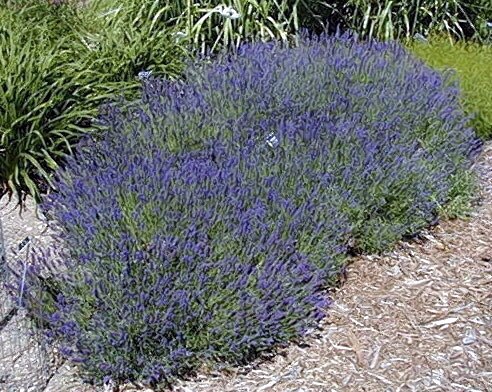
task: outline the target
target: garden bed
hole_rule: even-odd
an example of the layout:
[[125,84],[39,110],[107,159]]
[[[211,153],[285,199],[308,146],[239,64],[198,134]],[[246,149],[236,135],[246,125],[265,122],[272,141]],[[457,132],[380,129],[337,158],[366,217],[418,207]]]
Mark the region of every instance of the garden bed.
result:
[[[490,352],[481,348],[488,330],[468,324],[488,322],[474,316],[488,299],[481,291],[489,282],[475,276],[467,260],[444,257],[451,246],[439,237],[438,222],[467,215],[476,190],[471,169],[480,153],[489,131],[488,108],[481,104],[478,117],[471,122],[480,94],[463,98],[458,81],[448,72],[438,73],[397,43],[360,40],[369,32],[311,35],[306,32],[276,41],[239,44],[243,37],[235,35],[254,14],[252,10],[222,6],[200,11],[189,5],[160,9],[158,0],[140,5],[129,2],[115,9],[103,1],[77,11],[62,2],[23,7],[18,13],[2,8],[7,64],[28,79],[11,79],[40,91],[35,110],[27,109],[18,93],[33,94],[9,82],[5,97],[10,109],[5,117],[6,160],[1,164],[2,192],[34,195],[54,232],[49,249],[12,265],[6,286],[34,321],[37,330],[61,356],[75,364],[84,380],[99,386],[132,382],[156,388],[184,385],[185,379],[213,381],[214,373],[237,379],[246,368],[253,377],[232,389],[332,388],[358,384],[414,389],[462,386],[462,377],[451,368],[435,367],[431,362],[454,361],[463,352],[489,360]],[[186,42],[195,45],[204,21],[223,24],[216,38],[233,50],[182,65]],[[307,360],[293,363],[283,380],[280,372],[265,384],[258,384],[256,366],[273,366],[293,349],[311,346]],[[484,243],[473,267],[488,268],[488,250]],[[25,319],[14,307],[14,317],[4,317],[5,330],[12,330],[12,320]],[[408,251],[422,238],[427,240],[420,257]],[[23,28],[41,15],[39,34]],[[338,298],[337,286],[348,276],[349,287],[339,290],[351,299]],[[474,363],[465,364],[481,383],[488,373],[475,374]],[[83,23],[95,11],[99,27]],[[53,82],[60,87],[56,94],[40,87]],[[42,56],[49,68],[41,71],[35,58]],[[18,221],[6,212],[11,233]],[[192,14],[207,12],[195,27]],[[419,351],[426,351],[425,364],[419,362]],[[481,209],[488,223],[490,209]],[[17,45],[27,38],[30,46]],[[114,102],[114,93],[125,95]],[[461,304],[470,293],[476,296]],[[49,196],[39,197],[50,187]]]

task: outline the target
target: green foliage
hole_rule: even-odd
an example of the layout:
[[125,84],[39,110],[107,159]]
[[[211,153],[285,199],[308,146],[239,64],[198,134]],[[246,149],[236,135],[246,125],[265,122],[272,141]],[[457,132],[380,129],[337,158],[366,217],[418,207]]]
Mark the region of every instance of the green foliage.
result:
[[51,2],[47,0],[4,1],[0,6],[0,177],[0,197],[5,194],[16,194],[21,205],[26,194],[30,194],[39,200],[39,195],[51,186],[52,174],[82,136],[96,129],[90,122],[97,114],[99,105],[118,96],[129,98],[136,96],[140,83],[137,77],[138,71],[149,70],[155,75],[176,78],[179,74],[185,50],[175,39],[164,18],[167,7],[162,7],[159,0],[141,2],[137,7],[129,2],[117,12],[101,13],[105,9],[115,10],[115,1],[95,0],[84,6],[74,6],[73,2]]
[[[492,18],[492,3],[488,0],[389,0],[380,1],[370,0],[340,0],[330,1],[317,0],[300,2],[301,13],[300,18],[304,25],[307,19],[315,18],[318,26],[333,27],[339,24],[342,29],[352,29],[365,38],[375,37],[381,39],[399,39],[412,37],[416,33],[426,36],[432,33],[441,32],[456,38],[475,38],[482,39],[487,37],[489,33],[485,23]],[[312,21],[310,25],[317,25]]]
[[479,136],[483,139],[492,139],[492,46],[473,43],[453,42],[443,36],[433,36],[428,44],[417,42],[410,42],[406,45],[413,53],[424,60],[431,66],[439,70],[451,68],[457,72],[462,90],[462,98],[465,109],[471,114],[475,115],[472,124]]
[[492,43],[492,30],[491,26],[486,23],[492,22],[492,2],[489,0],[474,0],[475,8],[476,12],[477,10],[477,15],[475,25],[477,32],[478,37],[483,41],[481,42]]
[[[70,57],[67,42],[71,38],[67,35],[61,35],[55,40],[53,29],[56,29],[56,20],[46,16],[49,10],[41,4],[23,7],[22,10],[1,8],[0,49],[0,135],[0,176],[1,182],[0,195],[8,192],[17,191],[19,196],[26,190],[35,195],[39,192],[39,180],[50,183],[50,171],[57,167],[56,160],[68,151],[77,134],[77,130],[70,126],[75,117],[82,119],[88,117],[91,112],[81,108],[73,108],[74,99],[85,82],[83,74],[70,74],[64,65]],[[35,24],[31,22],[37,10],[40,16]]]
[[172,79],[179,75],[181,68],[181,62],[176,60],[183,57],[184,52],[181,46],[176,44],[173,30],[169,28],[167,18],[171,7],[161,0],[149,0],[138,2],[131,1],[93,0],[85,13],[85,19],[84,28],[80,27],[77,33],[78,40],[74,41],[74,47],[84,53],[80,57],[86,60],[78,65],[88,68],[97,73],[100,83],[110,82],[118,82],[121,86],[106,86],[108,90],[115,92],[118,87],[129,88],[136,92],[141,84],[137,82],[136,76],[139,71],[145,70],[150,71],[157,76],[166,76]]

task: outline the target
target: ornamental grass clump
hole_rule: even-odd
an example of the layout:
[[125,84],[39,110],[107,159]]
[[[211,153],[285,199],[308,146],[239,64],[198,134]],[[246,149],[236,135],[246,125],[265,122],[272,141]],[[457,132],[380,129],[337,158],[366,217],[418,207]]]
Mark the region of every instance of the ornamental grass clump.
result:
[[58,1],[44,0],[4,0],[0,5],[0,195],[16,196],[22,210],[27,193],[39,201],[42,194],[52,189],[52,175],[84,134],[97,132],[91,121],[97,116],[99,105],[122,95],[128,99],[137,96],[140,85],[136,75],[143,70],[153,71],[157,75],[175,78],[179,75],[186,52],[185,48],[173,38],[174,28],[167,26],[164,12],[169,8],[157,0],[143,2],[101,15],[106,1],[92,0],[83,5],[77,0]]
[[365,38],[375,38],[384,40],[410,38],[416,35],[424,36],[439,33],[461,40],[468,40],[472,39],[482,42],[489,36],[486,27],[486,22],[492,17],[492,3],[488,0],[383,0],[379,1],[367,0],[334,0],[330,1],[320,0],[300,0],[298,7],[299,24],[306,27],[310,26],[317,30],[324,28],[332,30],[339,27],[345,30],[349,29],[355,31]]
[[[450,79],[430,69],[395,43],[359,42],[353,36],[300,37],[300,47],[290,48],[276,43],[243,45],[236,54],[222,55],[213,62],[190,64],[181,83],[157,79],[148,74],[143,83],[142,98],[135,102],[120,102],[103,107],[99,121],[107,130],[100,140],[85,140],[56,179],[56,191],[42,207],[58,229],[60,249],[36,257],[23,282],[23,302],[52,340],[60,344],[63,355],[77,363],[88,381],[141,381],[151,384],[165,383],[202,365],[242,364],[264,351],[300,337],[322,317],[328,303],[320,290],[335,283],[348,252],[380,251],[436,220],[449,203],[458,211],[471,189],[469,165],[481,148],[460,107],[458,86]],[[41,294],[35,290],[38,282],[45,286]]]

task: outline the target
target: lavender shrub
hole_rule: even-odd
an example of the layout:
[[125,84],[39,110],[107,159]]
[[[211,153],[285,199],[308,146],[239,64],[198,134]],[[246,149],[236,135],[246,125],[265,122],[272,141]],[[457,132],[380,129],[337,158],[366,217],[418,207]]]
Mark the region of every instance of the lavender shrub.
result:
[[[63,260],[66,268],[57,275],[57,298],[26,296],[26,305],[43,319],[48,337],[60,344],[62,354],[80,365],[83,375],[92,382],[101,382],[106,376],[117,382],[139,381],[152,385],[169,382],[178,375],[188,373],[201,364],[243,363],[265,350],[300,337],[322,317],[328,302],[321,292],[328,278],[334,278],[341,268],[337,249],[329,249],[329,239],[323,244],[325,269],[317,268],[308,255],[296,246],[297,230],[305,215],[316,209],[312,202],[296,206],[288,199],[278,199],[278,208],[269,209],[268,196],[258,192],[259,188],[245,177],[241,164],[248,160],[247,151],[238,156],[229,154],[225,146],[217,142],[200,150],[170,153],[137,142],[133,136],[113,134],[99,143],[89,142],[77,158],[68,163],[58,182],[58,192],[43,206],[60,225],[59,235],[64,247],[49,255],[41,255],[29,272],[29,284],[34,288],[40,263],[46,265],[56,258]],[[320,238],[324,235],[321,224],[317,231]],[[279,216],[290,218],[288,223]]]
[[[273,43],[243,45],[237,53],[222,56],[211,63],[190,64],[184,81],[176,82],[147,78],[140,102],[106,106],[99,120],[109,129],[99,142],[89,140],[59,175],[56,192],[42,207],[58,223],[63,249],[57,250],[65,265],[56,276],[57,294],[49,299],[25,295],[26,306],[45,320],[43,326],[51,338],[60,343],[64,355],[79,364],[88,380],[143,381],[154,385],[189,372],[202,364],[243,363],[261,352],[302,336],[322,315],[328,303],[320,290],[336,279],[348,250],[377,251],[435,221],[440,208],[467,190],[459,180],[481,148],[460,108],[457,86],[406,53],[396,43],[360,42],[350,36],[303,38],[298,47],[289,48]],[[34,285],[41,266],[50,264],[54,256],[44,255],[31,268],[27,285]]]
[[[298,187],[311,190],[330,177],[325,194],[329,194],[331,207],[349,217],[350,223],[335,236],[351,240],[355,251],[380,251],[386,249],[403,236],[415,234],[421,227],[438,220],[437,212],[469,189],[467,171],[472,160],[480,151],[481,143],[472,130],[459,102],[459,87],[452,74],[440,74],[412,56],[397,43],[361,42],[349,34],[341,36],[301,37],[301,46],[294,48],[284,47],[278,43],[244,44],[237,53],[223,55],[211,64],[200,62],[189,67],[185,75],[186,82],[179,84],[155,80],[145,84],[142,100],[130,115],[112,113],[106,120],[119,132],[144,124],[145,131],[139,133],[160,147],[173,151],[201,147],[205,141],[228,140],[230,148],[243,148],[253,151],[247,176],[259,185],[268,177],[288,176]],[[291,186],[275,188],[282,195],[294,196]],[[328,210],[319,217],[318,222],[329,222],[332,211]],[[268,140],[273,136],[277,146],[270,146]]]

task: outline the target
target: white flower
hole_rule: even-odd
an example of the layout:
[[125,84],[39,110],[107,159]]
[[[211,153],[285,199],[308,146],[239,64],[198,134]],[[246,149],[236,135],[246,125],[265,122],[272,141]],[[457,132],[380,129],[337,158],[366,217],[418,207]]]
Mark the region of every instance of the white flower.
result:
[[121,7],[117,7],[119,8],[112,9],[105,12],[99,15],[100,17],[104,17],[110,15],[118,13],[122,8]]
[[418,41],[427,43],[428,41],[424,36],[419,33],[415,33],[413,37],[414,39]]
[[487,22],[486,24],[488,28],[492,28],[492,21]]
[[228,19],[234,20],[239,18],[242,16],[236,10],[231,7],[222,5],[220,5],[215,8],[216,12],[218,12],[224,17]]
[[116,385],[114,381],[109,377],[105,377],[103,382],[104,388],[104,392],[110,392],[114,391]]
[[279,142],[276,136],[272,133],[270,133],[267,137],[266,141],[268,145],[272,148],[274,148],[278,146]]
[[185,32],[179,31],[177,32],[176,32],[172,35],[175,37],[176,41],[177,42],[178,42],[187,37],[187,34]]
[[[85,37],[81,37],[82,42],[83,42],[88,49],[93,51],[98,49],[99,45],[100,44],[92,39],[93,38],[88,37],[84,38]],[[87,38],[87,40],[85,39]]]
[[148,79],[152,73],[152,71],[140,71],[138,74],[138,79],[141,80]]

